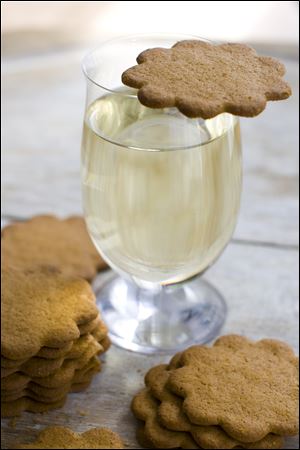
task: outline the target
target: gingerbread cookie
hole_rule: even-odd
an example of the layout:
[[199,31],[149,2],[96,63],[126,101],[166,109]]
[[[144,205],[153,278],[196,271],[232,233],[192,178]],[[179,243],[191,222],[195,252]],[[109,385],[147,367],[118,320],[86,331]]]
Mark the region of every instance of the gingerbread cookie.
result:
[[53,216],[48,216],[38,216],[28,221],[9,225],[2,230],[2,237],[1,248],[2,260],[5,264],[19,267],[25,269],[30,269],[42,265],[46,265],[54,267],[69,276],[78,276],[91,281],[98,271],[107,268],[107,264],[103,260],[94,246],[87,232],[84,219],[79,217],[72,217],[65,220],[61,220]]
[[[153,396],[161,402],[157,409],[157,417],[160,423],[166,428],[170,430],[177,431],[190,432],[190,433],[200,448],[207,448],[230,449],[236,448],[257,449],[268,449],[281,448],[283,443],[282,437],[273,434],[269,434],[259,441],[252,443],[244,443],[232,438],[223,431],[221,427],[217,426],[198,426],[192,424],[182,410],[182,400],[167,389],[169,375],[177,368],[171,365],[164,365],[156,366],[149,371],[146,376],[145,381]],[[180,368],[180,363],[176,365]]]
[[96,365],[99,368],[99,361],[97,357],[90,357],[90,353],[88,352],[77,359],[69,360],[65,360],[61,368],[50,375],[45,377],[33,377],[17,372],[5,378],[1,379],[1,390],[5,391],[14,390],[23,390],[31,382],[35,383],[41,386],[52,388],[59,387],[64,384],[70,382],[79,370],[85,372]]
[[[67,390],[61,390],[57,392],[53,392],[53,395],[49,395],[38,394],[30,390],[25,390],[20,393],[14,394],[1,394],[1,402],[6,404],[7,403],[12,403],[24,398],[28,398],[28,399],[36,401],[40,403],[44,403],[48,404],[55,403],[66,398],[69,392],[73,392],[72,391],[73,384]],[[86,382],[87,383],[82,383],[83,387],[82,390],[86,389],[90,383]],[[79,388],[78,388],[78,384],[75,384],[75,389],[79,389],[78,391],[78,393],[81,389],[81,385],[79,382]],[[91,378],[90,381],[91,383]]]
[[[56,409],[62,407],[66,401],[68,392],[78,392],[87,388],[90,384],[95,373],[99,371],[100,364],[97,366],[96,364],[88,369],[85,368],[81,371],[76,371],[72,381],[70,390],[64,394],[56,394],[55,398],[44,398],[41,396],[34,393],[30,393],[30,396],[23,396],[13,401],[1,401],[1,417],[10,417],[18,415],[24,411],[39,413],[40,412],[45,412],[51,409]],[[57,379],[54,375],[49,377],[49,384],[53,383],[53,379],[57,383]]]
[[126,85],[138,89],[138,98],[143,105],[153,108],[177,107],[183,114],[189,117],[200,117],[204,119],[208,119],[225,112],[241,116],[251,117],[257,115],[264,110],[267,101],[286,99],[292,94],[289,86],[282,78],[285,72],[284,65],[275,59],[270,57],[260,56],[249,46],[242,44],[221,44],[217,45],[199,40],[187,40],[176,43],[172,48],[155,48],[144,51],[137,58],[138,65],[128,69],[122,75],[122,82]]
[[100,370],[101,366],[101,362],[99,362],[99,365],[93,367],[85,372],[77,371],[71,381],[58,387],[52,388],[45,387],[40,385],[33,382],[29,382],[27,386],[21,390],[7,390],[1,391],[1,400],[5,402],[14,401],[20,398],[24,397],[28,397],[38,401],[49,403],[60,400],[69,392],[77,391],[78,386],[86,385],[90,384],[95,374]]
[[20,415],[24,411],[32,412],[37,413],[43,413],[53,409],[57,409],[62,407],[66,401],[66,397],[56,402],[52,403],[46,403],[40,402],[30,399],[26,397],[22,397],[22,398],[12,402],[1,402],[1,417],[12,417]]
[[[143,438],[148,442],[152,444],[154,448],[177,448],[190,449],[199,448],[189,433],[171,431],[161,426],[157,418],[157,410],[159,403],[151,394],[148,389],[144,389],[134,397],[131,407],[135,417],[145,423],[142,434]],[[141,435],[139,430],[137,438]],[[143,445],[144,440],[139,444]]]
[[111,341],[109,337],[107,335],[106,337],[102,339],[100,343],[102,347],[104,352],[105,352],[109,349],[111,345]]
[[89,322],[87,322],[84,324],[79,325],[78,327],[80,334],[80,336],[82,336],[86,334],[91,333],[98,327],[101,322],[100,316],[98,315],[95,319]]
[[1,393],[1,402],[13,402],[20,399],[25,397],[38,402],[50,404],[55,403],[63,399],[71,392],[78,392],[86,389],[92,382],[94,373],[91,371],[86,375],[84,376],[82,380],[64,386],[60,388],[53,389],[44,388],[35,384],[33,388],[25,389],[23,391],[15,393]]
[[[70,341],[64,346],[59,348],[43,347],[41,348],[35,356],[41,358],[50,359],[54,359],[64,357],[72,348],[74,344],[74,341]],[[23,359],[10,359],[3,356],[1,356],[1,367],[4,368],[13,368],[18,367],[25,363],[25,362],[29,360],[27,358]]]
[[139,426],[136,432],[136,438],[142,449],[143,448],[147,448],[151,449],[155,447],[154,446],[152,442],[148,439],[147,438],[145,434],[145,427],[143,426]]
[[47,377],[37,378],[31,378],[18,372],[8,377],[1,380],[1,396],[3,392],[10,393],[20,392],[24,389],[30,388],[35,390],[40,388],[57,389],[67,384],[79,383],[84,379],[99,372],[101,367],[101,363],[97,357],[94,357],[85,362],[83,357],[81,360],[81,365],[76,366],[72,361],[66,361],[59,370],[52,375]]
[[53,268],[43,267],[30,271],[17,270],[5,265],[2,269],[1,316],[1,355],[9,359],[28,359],[37,354],[42,346],[55,347],[62,346],[79,338],[80,334],[79,326],[90,322],[97,317],[98,313],[93,292],[89,284],[81,279],[63,275]]
[[46,377],[59,369],[63,364],[66,359],[75,360],[79,358],[84,354],[89,358],[100,354],[103,350],[102,346],[95,339],[92,335],[88,334],[75,341],[69,353],[63,357],[55,359],[47,359],[35,357],[31,358],[19,367],[13,368],[1,368],[1,378],[8,376],[16,372],[22,373],[32,377]]
[[83,433],[76,433],[65,427],[54,426],[45,429],[42,431],[34,442],[30,444],[22,444],[14,447],[20,449],[68,449],[123,449],[124,447],[122,440],[118,435],[109,429],[101,428],[97,428],[91,429]]
[[[108,349],[110,345],[110,341],[107,335],[108,331],[106,326],[103,321],[99,318],[97,318],[97,323],[95,328],[90,333],[82,335],[79,339],[75,341],[71,341],[65,346],[61,348],[56,349],[48,347],[42,347],[39,351],[35,356],[39,358],[51,359],[55,359],[64,357],[68,354],[68,359],[79,357],[83,351],[79,348],[79,344],[88,337],[90,340],[90,336],[94,337],[101,346],[104,352]],[[27,359],[16,360],[8,359],[2,356],[1,357],[1,368],[12,368],[19,367],[27,361]],[[91,324],[94,322],[93,320]]]
[[204,426],[218,425],[230,436],[242,442],[255,442],[266,437],[270,433],[281,435],[294,435],[298,433],[298,360],[289,346],[279,341],[266,339],[255,343],[241,336],[230,335],[219,338],[212,348],[201,346],[194,346],[183,352],[180,360],[182,367],[173,371],[169,376],[167,387],[175,394],[184,399],[182,409],[192,424]]

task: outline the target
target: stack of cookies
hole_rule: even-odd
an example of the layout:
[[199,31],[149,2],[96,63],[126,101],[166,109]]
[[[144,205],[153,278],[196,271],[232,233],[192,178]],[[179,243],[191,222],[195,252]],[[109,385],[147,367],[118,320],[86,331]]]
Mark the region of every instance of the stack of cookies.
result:
[[50,216],[40,216],[27,222],[8,226],[2,232],[1,303],[1,404],[2,416],[13,416],[23,411],[42,412],[62,406],[65,402],[68,393],[85,389],[102,366],[97,356],[106,351],[110,344],[107,328],[101,319],[90,284],[85,279],[92,279],[98,270],[106,266],[93,246],[87,233],[83,219],[73,218],[62,221]]
[[100,362],[97,357],[110,346],[106,328],[100,317],[96,306],[93,292],[88,282],[82,279],[63,275],[56,269],[47,266],[32,270],[23,270],[10,267],[2,267],[2,306],[1,353],[1,406],[3,416],[13,416],[24,410],[38,412],[62,406],[66,400],[68,392],[82,390],[88,386],[94,374],[100,370]]
[[142,447],[155,448],[186,448],[229,449],[233,448],[262,449],[281,448],[283,444],[283,437],[298,434],[298,361],[291,348],[281,342],[267,339],[254,343],[240,336],[231,335],[222,337],[210,348],[203,346],[194,346],[179,354],[175,355],[168,365],[162,365],[152,368],[145,377],[146,387],[134,397],[132,404],[134,416],[143,422],[137,433],[138,440]]

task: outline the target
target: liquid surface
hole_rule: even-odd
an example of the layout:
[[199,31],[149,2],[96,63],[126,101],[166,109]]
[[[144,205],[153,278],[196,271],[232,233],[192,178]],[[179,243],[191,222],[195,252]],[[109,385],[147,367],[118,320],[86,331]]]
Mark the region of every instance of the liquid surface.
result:
[[[87,110],[84,127],[82,150],[82,174],[84,206],[88,227],[97,248],[113,267],[120,269],[141,280],[162,283],[169,283],[183,280],[203,271],[215,260],[229,240],[235,225],[239,208],[241,184],[241,161],[239,123],[232,115],[224,114],[207,121],[186,118],[174,109],[158,110],[143,107],[135,97],[112,94],[96,100]],[[117,145],[108,141],[112,141],[122,144]]]

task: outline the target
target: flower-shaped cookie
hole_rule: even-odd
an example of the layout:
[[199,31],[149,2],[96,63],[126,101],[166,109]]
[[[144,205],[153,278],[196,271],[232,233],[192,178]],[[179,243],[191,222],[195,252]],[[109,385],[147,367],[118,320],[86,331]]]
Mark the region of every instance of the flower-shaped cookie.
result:
[[28,388],[32,388],[32,384],[51,389],[60,388],[63,384],[74,383],[80,383],[85,376],[94,374],[100,371],[101,367],[101,363],[97,357],[89,358],[88,353],[83,355],[77,360],[66,360],[60,369],[56,372],[46,377],[30,377],[27,375],[18,372],[2,379],[1,382],[1,388],[7,392],[13,392],[22,390]]
[[66,355],[55,359],[50,359],[35,357],[29,359],[19,367],[11,368],[5,368],[1,367],[1,378],[3,378],[18,372],[34,377],[46,377],[52,374],[62,367],[65,360],[78,360],[82,355],[86,355],[90,358],[104,352],[101,344],[97,342],[92,335],[88,334],[83,336],[77,340],[75,340],[72,349]]
[[[108,331],[107,327],[103,321],[102,321],[99,316],[96,320],[96,327],[89,332],[84,334],[77,340],[68,342],[65,346],[57,348],[46,347],[42,347],[39,351],[34,357],[43,358],[46,360],[50,360],[64,357],[68,354],[68,358],[77,358],[82,354],[82,350],[78,344],[82,344],[82,341],[88,340],[92,337],[94,337],[98,343],[99,342],[102,348],[101,353],[107,351],[110,346],[110,340],[107,335]],[[27,361],[27,359],[15,359],[15,360],[4,358],[6,357],[1,356],[1,369],[7,368],[7,369],[19,367]],[[89,324],[95,323],[92,321],[84,325],[85,328]],[[82,326],[79,325],[78,327],[81,335]]]
[[152,395],[161,402],[157,409],[157,414],[159,422],[167,429],[176,431],[189,432],[200,448],[207,448],[230,449],[236,448],[257,449],[273,449],[282,447],[282,437],[273,434],[269,434],[259,441],[244,443],[231,437],[219,426],[201,426],[192,424],[188,419],[182,409],[183,400],[171,392],[167,387],[168,380],[170,375],[176,368],[170,366],[162,365],[152,368],[147,374],[145,379],[147,387],[150,389]]
[[30,444],[25,444],[14,447],[20,449],[55,449],[59,448],[94,449],[123,449],[124,447],[121,438],[115,433],[108,429],[102,428],[94,428],[80,434],[72,431],[66,427],[54,426],[45,429],[41,432],[36,441]]
[[268,339],[254,343],[240,336],[231,335],[220,338],[212,348],[201,346],[192,347],[183,353],[181,359],[182,368],[175,370],[170,374],[167,386],[176,394],[184,398],[183,409],[191,423],[204,426],[213,425],[219,425],[232,437],[243,442],[254,442],[262,439],[271,432],[280,435],[295,435],[298,431],[298,361],[291,348],[282,342]]
[[25,269],[30,269],[42,265],[47,265],[52,266],[60,270],[64,274],[72,276],[79,276],[88,280],[92,280],[98,271],[107,268],[107,264],[103,261],[91,240],[87,231],[85,222],[83,218],[74,216],[64,220],[60,220],[54,216],[48,215],[39,215],[25,222],[14,223],[7,226],[2,230],[1,257],[5,263]]
[[[172,448],[195,449],[199,448],[188,433],[171,431],[161,426],[158,421],[157,416],[157,410],[159,403],[151,394],[149,389],[143,389],[133,399],[131,407],[136,418],[144,422],[143,435],[150,444],[151,442],[151,448]],[[136,436],[139,437],[139,432]]]
[[275,59],[270,57],[259,56],[251,47],[241,44],[224,44],[216,45],[199,40],[178,41],[171,49],[161,48],[155,48],[144,51],[137,58],[138,65],[128,69],[122,74],[122,82],[126,85],[139,89],[138,98],[143,105],[153,108],[176,107],[185,115],[189,117],[201,117],[205,119],[211,118],[221,113],[226,112],[241,116],[252,117],[263,111],[268,100],[278,100],[285,99],[291,95],[291,90],[289,86],[282,78],[285,72],[284,65]]
[[1,298],[1,356],[12,359],[21,359],[30,358],[38,353],[41,347],[60,347],[71,341],[79,338],[80,334],[79,326],[90,322],[97,317],[98,313],[93,292],[88,282],[82,279],[62,275],[58,270],[51,267],[43,267],[32,270],[18,270],[4,264],[1,270],[1,281],[2,285]]

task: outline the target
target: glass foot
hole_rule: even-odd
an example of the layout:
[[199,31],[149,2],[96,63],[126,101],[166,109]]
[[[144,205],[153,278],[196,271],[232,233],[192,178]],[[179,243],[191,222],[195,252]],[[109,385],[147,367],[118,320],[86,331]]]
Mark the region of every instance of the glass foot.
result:
[[174,353],[184,349],[191,345],[205,343],[215,338],[224,322],[226,314],[226,304],[220,293],[206,281],[199,277],[194,278],[184,283],[163,287],[159,292],[141,288],[132,282],[110,272],[109,272],[98,275],[94,282],[93,287],[97,297],[97,304],[110,331],[109,335],[113,343],[123,348],[142,353]]

